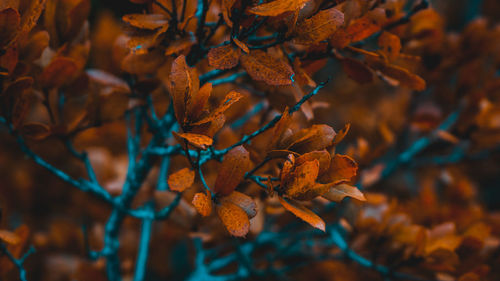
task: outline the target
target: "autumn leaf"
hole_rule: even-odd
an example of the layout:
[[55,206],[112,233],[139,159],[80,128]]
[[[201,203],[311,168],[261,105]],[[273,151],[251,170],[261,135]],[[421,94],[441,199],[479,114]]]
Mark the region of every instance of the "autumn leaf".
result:
[[317,124],[319,125],[314,125],[309,128],[303,129],[289,137],[282,142],[285,146],[286,149],[298,152],[303,153],[310,151],[321,150],[325,148],[331,144],[336,134],[334,130],[330,126],[322,124]]
[[358,167],[356,162],[350,157],[346,155],[335,154],[331,159],[329,170],[323,177],[322,181],[329,182],[333,182],[340,183],[349,182],[356,175]]
[[351,126],[350,123],[346,123],[348,124],[345,124],[344,128],[339,131],[336,135],[333,141],[332,145],[336,146],[337,145],[343,140],[349,131]]
[[176,136],[182,139],[184,139],[188,141],[188,143],[198,148],[202,149],[206,149],[207,147],[212,145],[213,141],[213,139],[207,136],[198,134],[190,133],[179,133],[173,132],[174,136]]
[[257,213],[257,208],[256,204],[253,199],[249,196],[243,193],[236,191],[234,191],[228,195],[223,197],[220,202],[227,201],[228,201],[238,206],[244,210],[247,214],[249,218],[254,218]]
[[191,97],[187,103],[186,107],[187,122],[191,122],[198,119],[198,118],[202,113],[204,108],[207,103],[209,98],[212,91],[212,83],[206,83],[200,88],[198,92],[193,93]]
[[6,46],[11,40],[15,38],[19,30],[20,20],[21,20],[20,15],[17,10],[11,8],[7,8],[0,11],[0,47]]
[[354,198],[361,201],[366,201],[366,199],[363,194],[363,193],[359,191],[359,189],[353,186],[346,184],[341,184],[330,188],[327,192],[322,195],[325,198],[329,200],[334,202],[338,202],[342,201],[343,198],[348,197]]
[[319,172],[319,162],[316,158],[315,160],[305,162],[301,164],[295,163],[293,171],[289,173],[281,182],[281,187],[286,195],[291,198],[299,198],[307,192],[314,184]]
[[350,58],[343,58],[345,59],[341,59],[341,61],[342,67],[344,71],[349,77],[350,78],[357,82],[361,84],[369,83],[373,81],[373,74],[369,67],[363,63],[358,60]]
[[386,31],[384,31],[379,37],[378,41],[378,45],[382,48],[382,50],[389,58],[389,59],[393,60],[399,56],[402,47],[401,45],[401,41],[399,37],[393,34]]
[[255,50],[247,54],[242,54],[241,59],[241,63],[243,67],[254,80],[261,81],[274,86],[289,85],[293,82],[291,78],[294,73],[290,66],[284,62],[271,56],[265,52],[260,50]]
[[188,168],[184,168],[172,174],[168,177],[168,185],[170,189],[171,190],[179,192],[182,192],[188,188],[192,185],[194,181],[195,175],[194,171],[193,171]]
[[192,96],[196,96],[199,90],[199,79],[197,74],[195,70],[189,68],[186,62],[185,56],[182,55],[176,58],[172,64],[170,79],[170,93],[173,101],[174,107],[174,111],[177,119],[180,124],[184,124],[186,112],[186,102],[191,99]]
[[306,45],[310,44],[314,44],[324,40],[330,37],[336,30],[340,26],[344,23],[344,14],[335,8],[330,8],[319,12],[312,17],[303,21],[303,22],[299,24],[296,30],[297,35],[294,39],[294,42],[298,44],[302,44]]
[[292,200],[279,197],[279,200],[283,207],[295,215],[315,228],[325,231],[325,223],[320,217],[310,210],[303,206],[299,203]]
[[243,51],[247,54],[250,53],[250,50],[246,44],[241,41],[237,38],[233,38],[233,42]]
[[122,20],[134,27],[145,29],[153,30],[168,25],[168,20],[165,15],[161,14],[129,14],[122,16]]
[[222,70],[226,69],[230,69],[234,67],[238,64],[241,53],[241,50],[232,46],[231,44],[209,49],[211,50],[208,53],[208,59],[209,65]]
[[0,240],[8,244],[15,245],[19,243],[20,243],[21,239],[16,233],[10,231],[4,230],[0,230]]
[[197,212],[203,216],[208,216],[211,214],[212,210],[212,202],[211,200],[206,194],[202,193],[196,193],[193,198],[192,203],[195,208]]
[[242,146],[237,146],[229,151],[224,157],[215,182],[214,188],[214,192],[223,196],[228,195],[232,192],[243,179],[245,174],[250,167],[251,163],[248,151]]
[[49,88],[56,88],[60,87],[69,82],[74,78],[78,70],[77,62],[73,59],[68,57],[57,57],[52,60],[48,66],[44,68],[44,69],[40,75],[39,80],[42,87]]
[[264,16],[276,16],[286,12],[294,11],[300,9],[306,5],[310,0],[275,0],[270,2],[258,5],[249,9],[249,12],[257,15]]
[[[385,12],[376,9],[364,15],[364,16],[353,21],[350,25],[345,28],[338,29],[332,36],[330,41],[333,46],[340,49],[344,48],[350,44],[363,40],[367,38],[376,32],[380,31],[383,21],[385,18],[384,16],[380,16],[379,13],[383,13]],[[384,18],[381,20],[380,18]]]
[[250,226],[250,222],[247,213],[243,209],[236,205],[227,201],[225,201],[216,207],[217,213],[219,217],[229,233],[234,236],[239,237],[244,237],[248,233]]
[[225,98],[218,107],[211,112],[208,116],[191,124],[192,125],[199,125],[210,122],[216,119],[226,111],[230,106],[238,101],[243,97],[240,93],[235,91],[232,91],[227,94]]

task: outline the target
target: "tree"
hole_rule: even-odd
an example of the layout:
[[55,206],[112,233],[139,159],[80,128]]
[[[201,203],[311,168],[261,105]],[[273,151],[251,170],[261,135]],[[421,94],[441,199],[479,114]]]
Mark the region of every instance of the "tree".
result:
[[[24,224],[13,231],[11,222],[0,233],[0,277],[27,279],[31,274],[41,280],[75,279],[80,280],[162,280],[168,276],[175,279],[214,280],[286,278],[295,273],[300,280],[325,273],[333,280],[494,280],[499,274],[493,266],[498,260],[500,221],[478,197],[477,187],[486,185],[476,173],[478,161],[492,164],[479,172],[495,181],[499,146],[498,83],[500,32],[483,19],[471,21],[460,35],[447,33],[444,17],[425,1],[218,0],[131,0],[140,12],[124,14],[120,21],[108,13],[94,14],[90,0],[14,0],[0,4],[0,116],[6,161],[11,161],[4,191],[8,219],[13,202],[24,202]],[[13,146],[13,141],[32,162],[27,162]],[[71,255],[57,260],[57,252]]]

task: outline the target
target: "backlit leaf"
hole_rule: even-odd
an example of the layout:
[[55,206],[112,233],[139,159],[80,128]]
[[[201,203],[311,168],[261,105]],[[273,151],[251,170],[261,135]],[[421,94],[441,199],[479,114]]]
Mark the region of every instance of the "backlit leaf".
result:
[[357,188],[353,186],[346,184],[341,184],[330,188],[327,192],[322,195],[325,198],[329,200],[334,202],[338,202],[342,201],[343,198],[347,197],[351,197],[361,201],[366,201],[366,199],[361,191]]

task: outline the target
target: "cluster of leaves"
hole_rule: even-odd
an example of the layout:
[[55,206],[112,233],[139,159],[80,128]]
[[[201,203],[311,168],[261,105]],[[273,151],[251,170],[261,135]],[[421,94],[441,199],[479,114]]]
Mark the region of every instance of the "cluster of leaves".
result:
[[[1,186],[6,208],[15,217],[15,202],[22,205],[25,223],[14,231],[0,230],[0,278],[41,274],[44,280],[74,279],[83,280],[151,280],[169,276],[199,280],[223,280],[282,277],[294,274],[308,281],[314,273],[340,280],[408,279],[413,280],[493,280],[500,275],[493,266],[498,260],[500,221],[482,205],[473,179],[467,175],[476,161],[492,161],[494,169],[500,142],[499,64],[500,30],[482,19],[471,22],[460,35],[445,32],[445,19],[427,1],[219,0],[130,0],[142,11],[118,19],[105,12],[90,23],[91,0],[10,0],[0,3],[0,119],[7,149],[0,165],[10,162]],[[43,172],[10,148],[15,143]],[[195,253],[176,248],[180,242],[195,246]],[[302,265],[313,263],[313,269],[295,273]],[[182,259],[195,261],[179,270]],[[27,245],[32,244],[40,251],[32,255]],[[35,266],[24,264],[36,258]],[[227,236],[248,238],[241,241]],[[174,266],[164,266],[168,259]]]

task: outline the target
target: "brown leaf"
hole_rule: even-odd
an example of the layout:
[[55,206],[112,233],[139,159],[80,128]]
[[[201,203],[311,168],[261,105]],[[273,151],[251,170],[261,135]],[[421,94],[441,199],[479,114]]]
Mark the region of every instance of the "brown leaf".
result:
[[49,35],[47,31],[38,31],[30,36],[27,42],[23,47],[21,51],[21,57],[25,60],[30,62],[40,57],[43,51],[49,44],[49,39],[50,41]]
[[312,226],[325,232],[325,223],[320,217],[310,210],[306,208],[299,203],[293,200],[280,197],[279,196],[279,200],[283,207],[304,221],[308,223]]
[[299,24],[296,30],[297,35],[294,39],[294,43],[306,45],[314,44],[329,38],[344,22],[344,14],[335,8],[331,8],[329,9],[320,11],[310,18],[305,20]]
[[349,124],[351,123],[347,123],[344,127],[344,128],[339,131],[336,135],[333,141],[332,145],[338,145],[345,137],[349,131],[351,125]]
[[238,206],[244,210],[247,214],[249,218],[254,218],[257,213],[257,206],[253,199],[249,196],[243,193],[236,191],[231,192],[229,195],[222,198],[221,201],[225,201],[226,200]]
[[75,76],[78,70],[78,66],[75,60],[71,58],[65,57],[55,57],[50,63],[42,72],[39,77],[40,84],[45,88],[57,88],[70,82]]
[[186,103],[190,100],[192,96],[197,96],[199,89],[199,79],[195,69],[190,69],[188,66],[184,55],[177,57],[172,64],[170,79],[170,92],[173,101],[175,114],[177,119],[180,124],[184,124],[186,111]]
[[224,157],[223,161],[218,173],[214,187],[214,192],[221,195],[229,195],[237,186],[243,179],[245,174],[250,167],[251,163],[248,151],[242,146],[237,146],[229,151]]
[[291,118],[290,116],[288,107],[285,107],[285,109],[280,119],[276,124],[273,129],[273,134],[268,147],[269,151],[271,149],[277,148],[280,141],[285,131],[289,126],[291,122]]
[[399,55],[402,47],[401,42],[399,37],[393,34],[386,31],[384,31],[379,37],[378,41],[378,45],[381,47],[383,52],[392,60],[396,59]]
[[281,187],[284,191],[285,194],[291,198],[300,199],[304,197],[304,196],[314,184],[319,172],[319,162],[316,158],[315,160],[305,162],[301,164],[295,163],[294,170],[287,175],[281,183]]
[[211,214],[212,210],[212,202],[211,200],[206,194],[202,193],[196,193],[193,198],[192,203],[197,211],[199,213],[203,216],[208,216]]
[[361,84],[369,83],[373,81],[373,74],[369,67],[363,63],[358,60],[350,58],[345,58],[341,60],[343,70],[349,77],[350,78],[357,82]]
[[230,44],[226,45],[214,48],[211,48],[208,54],[208,59],[209,65],[218,69],[224,70],[225,69],[230,69],[234,67],[238,64],[241,53],[241,49],[235,48]]
[[260,50],[255,50],[248,54],[242,54],[241,59],[241,63],[243,67],[254,80],[267,82],[267,84],[276,86],[283,85],[289,85],[293,83],[291,78],[294,74],[294,73],[290,66],[286,63],[279,59],[274,58],[265,52]]
[[20,130],[22,134],[32,139],[37,140],[41,140],[46,138],[51,134],[51,130],[49,126],[45,124],[37,122],[29,122],[31,123],[23,124],[23,125]]
[[286,149],[298,152],[299,153],[304,153],[310,151],[321,150],[325,148],[331,144],[336,134],[334,130],[330,126],[322,124],[314,125],[308,128],[301,130],[295,134],[283,141],[284,144],[286,144]]
[[319,151],[313,151],[303,154],[299,157],[296,158],[295,166],[296,165],[300,165],[305,162],[307,161],[311,161],[315,159],[319,161],[319,175],[321,175],[328,171],[330,165],[331,159],[331,157],[327,150],[321,150]]
[[209,98],[212,91],[212,84],[210,83],[206,83],[201,87],[197,93],[193,93],[193,96],[188,100],[186,113],[187,115],[187,120],[191,122],[192,121],[197,120],[203,111],[203,109],[207,103]]
[[165,15],[161,14],[130,14],[122,16],[122,20],[134,27],[142,29],[146,29],[153,30],[168,25],[168,19]]
[[294,11],[300,9],[305,6],[306,3],[311,0],[276,0],[271,2],[262,4],[251,8],[249,11],[251,13],[262,16],[276,16],[286,12]]
[[18,30],[19,32],[20,20],[21,20],[20,15],[17,10],[11,8],[7,8],[0,11],[0,47],[3,47],[9,44],[11,40],[12,40],[16,37]]
[[350,157],[346,155],[335,154],[331,161],[330,165],[329,170],[324,176],[325,179],[323,181],[340,183],[349,182],[356,175],[358,167],[355,161]]
[[188,143],[196,147],[201,149],[205,149],[213,144],[213,139],[207,136],[199,134],[189,133],[179,133],[173,132],[173,135],[179,137],[188,141]]
[[193,171],[188,168],[184,168],[172,174],[168,177],[168,185],[170,189],[171,190],[179,192],[182,192],[188,188],[194,183],[195,175],[194,171]]
[[250,226],[250,222],[247,213],[243,209],[236,205],[227,201],[225,201],[216,207],[217,213],[219,217],[229,233],[234,236],[239,237],[244,237],[248,233]]
[[382,22],[377,18],[378,9],[366,14],[362,17],[355,20],[346,28],[338,29],[333,35],[331,39],[331,44],[335,47],[340,49],[344,48],[350,44],[363,40],[375,33],[380,31]]
[[334,202],[338,202],[342,201],[343,198],[347,197],[351,197],[361,201],[366,201],[366,199],[361,191],[357,188],[353,186],[346,184],[341,184],[330,188],[328,192],[324,193],[322,196],[327,199]]
[[421,91],[425,90],[426,86],[426,82],[421,77],[417,75],[412,73],[406,69],[395,65],[386,65],[379,69],[382,73],[392,78],[397,80],[403,86],[417,91]]
[[4,230],[0,230],[0,240],[8,244],[15,245],[19,243],[20,243],[21,238],[16,234],[10,231]]
[[216,119],[226,111],[231,105],[240,100],[243,96],[239,93],[235,91],[232,91],[227,94],[225,98],[221,103],[218,108],[214,109],[210,115],[192,124],[193,125],[199,125],[210,122]]

